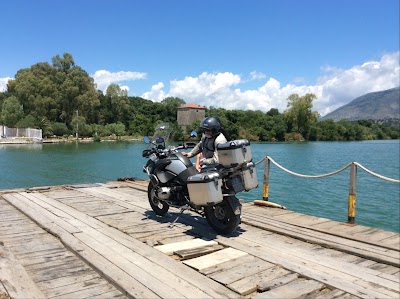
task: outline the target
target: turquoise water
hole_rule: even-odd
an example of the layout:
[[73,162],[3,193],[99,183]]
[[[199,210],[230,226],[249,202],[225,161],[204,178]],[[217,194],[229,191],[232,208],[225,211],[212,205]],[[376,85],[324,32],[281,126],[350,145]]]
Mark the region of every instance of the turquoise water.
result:
[[[142,166],[146,160],[140,155],[146,145],[140,142],[104,142],[100,143],[76,143],[17,145],[0,145],[0,189],[24,188],[31,187],[108,181],[123,177],[133,177],[146,180],[146,175],[142,171]],[[332,142],[266,143],[251,143],[253,161],[258,162],[268,155],[282,166],[294,172],[309,175],[318,175],[333,172],[354,161],[374,172],[390,178],[400,179],[400,141]],[[271,163],[269,200],[281,204],[294,211],[344,222],[347,222],[347,205],[349,186],[349,169],[330,177],[318,179],[307,179],[294,176],[283,171]],[[397,232],[400,232],[400,184],[389,182],[373,176],[358,168],[356,188],[357,201],[356,212],[356,223]],[[259,188],[238,195],[246,201],[262,198],[264,162],[256,166],[259,183]]]

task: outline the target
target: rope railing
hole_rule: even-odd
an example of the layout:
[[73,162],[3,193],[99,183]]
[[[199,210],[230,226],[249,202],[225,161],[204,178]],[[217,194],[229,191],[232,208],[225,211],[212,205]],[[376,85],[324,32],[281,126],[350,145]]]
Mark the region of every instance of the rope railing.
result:
[[396,183],[400,183],[400,180],[395,179],[384,176],[376,173],[368,169],[359,163],[355,162],[351,162],[339,169],[335,171],[329,173],[317,175],[312,175],[300,174],[292,171],[286,168],[279,164],[270,157],[267,156],[255,163],[256,166],[260,164],[265,160],[264,169],[263,192],[263,200],[268,202],[269,184],[270,162],[282,170],[292,175],[304,178],[322,178],[331,176],[340,173],[350,167],[350,181],[348,203],[348,223],[355,223],[356,194],[356,184],[357,166],[366,172],[374,176],[387,181]]

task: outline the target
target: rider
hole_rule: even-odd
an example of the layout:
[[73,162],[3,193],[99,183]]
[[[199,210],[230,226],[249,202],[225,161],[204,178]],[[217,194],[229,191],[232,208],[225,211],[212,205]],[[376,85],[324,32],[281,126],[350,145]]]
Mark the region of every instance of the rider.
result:
[[219,163],[218,154],[216,146],[217,144],[226,143],[227,139],[225,135],[221,132],[221,123],[218,117],[207,117],[201,120],[200,127],[204,132],[200,141],[189,153],[183,152],[181,153],[189,158],[196,156],[198,154],[202,154],[203,158],[200,159],[200,165]]

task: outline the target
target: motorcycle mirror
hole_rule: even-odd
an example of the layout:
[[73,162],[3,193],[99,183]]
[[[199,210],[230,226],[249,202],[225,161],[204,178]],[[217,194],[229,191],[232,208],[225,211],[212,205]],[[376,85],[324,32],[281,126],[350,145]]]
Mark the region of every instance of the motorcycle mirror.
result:
[[144,141],[146,144],[150,143],[150,138],[147,136],[144,137]]
[[190,137],[197,137],[197,132],[196,131],[192,131],[190,134]]

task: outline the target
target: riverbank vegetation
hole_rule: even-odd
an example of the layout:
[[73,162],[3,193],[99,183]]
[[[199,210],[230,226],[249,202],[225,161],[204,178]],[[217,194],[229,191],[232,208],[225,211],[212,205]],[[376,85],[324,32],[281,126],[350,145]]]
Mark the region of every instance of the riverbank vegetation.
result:
[[[137,137],[152,134],[157,123],[166,121],[172,123],[175,128],[175,140],[181,140],[187,133],[179,128],[176,121],[177,107],[186,103],[184,99],[169,97],[158,103],[138,97],[127,96],[127,91],[112,83],[104,93],[97,89],[93,80],[86,71],[76,65],[71,54],[65,53],[62,58],[58,55],[52,58],[52,64],[41,62],[18,71],[14,80],[8,81],[6,92],[0,92],[0,123],[9,127],[28,127],[42,129],[44,137],[77,135],[97,139],[107,136],[114,136],[118,139],[125,135]],[[334,122],[330,120],[318,121],[319,114],[313,110],[313,101],[317,97],[313,94],[300,95],[294,94],[288,98],[287,110],[281,112],[273,108],[267,112],[246,110],[227,110],[222,108],[206,107],[206,115],[218,116],[232,139],[246,138],[252,141],[288,141],[295,140],[328,141],[386,139],[400,139],[400,128],[383,125],[375,121],[367,120],[352,122],[345,120]],[[186,130],[198,130],[198,121]]]

